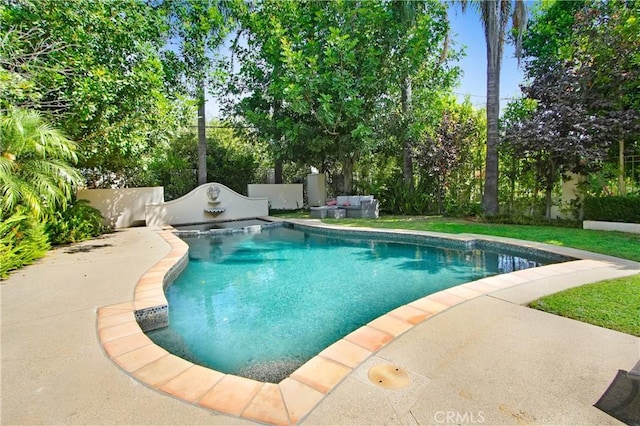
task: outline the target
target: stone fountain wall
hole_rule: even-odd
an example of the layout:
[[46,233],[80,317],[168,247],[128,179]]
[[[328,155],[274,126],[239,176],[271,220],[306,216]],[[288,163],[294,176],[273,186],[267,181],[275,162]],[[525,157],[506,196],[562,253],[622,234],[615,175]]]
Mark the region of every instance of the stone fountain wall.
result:
[[250,198],[242,195],[219,183],[207,183],[196,188],[184,196],[172,201],[154,204],[146,204],[145,209],[146,226],[175,225],[220,221],[227,221],[268,216],[269,212],[268,198]]

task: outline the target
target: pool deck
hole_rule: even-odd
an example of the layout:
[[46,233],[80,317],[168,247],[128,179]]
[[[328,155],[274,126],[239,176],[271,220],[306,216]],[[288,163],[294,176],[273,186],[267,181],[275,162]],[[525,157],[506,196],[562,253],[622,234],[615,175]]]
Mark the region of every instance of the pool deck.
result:
[[[640,357],[640,338],[529,309],[522,305],[541,296],[586,283],[640,273],[639,264],[567,249],[556,249],[570,255],[584,254],[586,259],[492,277],[444,291],[401,307],[351,334],[317,356],[277,386],[214,372],[176,358],[150,342],[139,330],[132,311],[158,302],[157,283],[183,253],[180,243],[165,231],[152,228],[130,228],[87,242],[51,251],[44,259],[17,272],[0,284],[1,424],[256,424],[443,424],[452,423],[519,424],[622,424],[593,406],[619,371],[631,369]],[[410,386],[390,391],[372,384],[366,375],[370,367],[391,363],[409,373]]]

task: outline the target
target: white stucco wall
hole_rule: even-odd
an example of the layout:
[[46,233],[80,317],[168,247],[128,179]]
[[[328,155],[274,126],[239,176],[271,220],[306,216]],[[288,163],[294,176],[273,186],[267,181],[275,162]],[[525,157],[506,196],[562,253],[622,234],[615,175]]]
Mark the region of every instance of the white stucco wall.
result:
[[585,180],[585,176],[569,172],[563,175],[562,180],[562,194],[560,202],[561,205],[555,205],[551,207],[551,218],[558,219],[575,219],[572,204],[575,201],[581,198],[580,190],[579,190],[578,185]]
[[[216,221],[225,221],[241,219],[245,219],[268,216],[269,210],[267,198],[248,198],[219,183],[208,183],[198,187],[182,197],[165,203],[147,204],[145,211],[146,222],[147,226],[168,224],[175,225]],[[206,192],[212,187],[218,187],[219,193],[216,200],[212,201]],[[214,208],[225,209],[220,213],[209,213],[204,210]]]
[[583,229],[599,230],[610,231],[616,231],[632,233],[640,234],[640,224],[630,223],[613,222],[599,221],[589,221],[585,220],[583,223]]
[[307,175],[307,188],[308,206],[322,206],[326,204],[327,193],[326,190],[326,177],[324,173],[316,173]]
[[160,203],[164,201],[164,187],[142,187],[137,188],[97,189],[82,189],[77,191],[77,199],[87,199],[92,206],[98,209],[105,218],[105,224],[114,228],[124,228],[139,225],[144,225],[145,217],[145,205],[149,203]]
[[303,184],[248,184],[248,193],[249,197],[263,197],[268,199],[271,209],[284,210],[296,210],[303,207]]

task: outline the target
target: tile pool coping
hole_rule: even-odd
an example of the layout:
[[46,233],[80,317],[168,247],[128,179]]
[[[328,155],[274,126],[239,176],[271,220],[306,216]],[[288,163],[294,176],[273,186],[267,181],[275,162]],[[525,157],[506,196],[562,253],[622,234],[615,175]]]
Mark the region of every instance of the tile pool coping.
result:
[[[206,409],[252,421],[279,425],[296,424],[302,420],[344,379],[365,360],[399,336],[431,317],[461,303],[497,291],[541,279],[601,267],[603,262],[615,259],[580,251],[526,242],[525,246],[543,249],[582,259],[485,278],[441,291],[407,304],[377,318],[325,349],[278,384],[265,383],[219,372],[194,364],[171,354],[155,344],[143,333],[136,316],[140,311],[151,310],[167,305],[164,289],[188,257],[188,248],[185,242],[172,233],[172,227],[166,227],[158,233],[171,247],[170,252],[150,269],[137,281],[133,301],[99,308],[97,325],[99,340],[111,360],[132,377],[151,388]],[[424,234],[442,238],[467,240],[480,238],[493,241],[514,243],[515,240],[473,236],[454,236],[442,234],[399,231],[401,235]],[[314,224],[318,227],[328,229],[344,229],[329,226],[316,221],[288,221],[300,225]]]

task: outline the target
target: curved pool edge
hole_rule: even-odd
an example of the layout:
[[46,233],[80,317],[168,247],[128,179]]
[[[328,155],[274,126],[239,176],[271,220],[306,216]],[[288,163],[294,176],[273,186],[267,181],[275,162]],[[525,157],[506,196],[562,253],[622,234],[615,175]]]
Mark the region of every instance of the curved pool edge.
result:
[[[499,275],[467,283],[441,291],[409,303],[379,317],[325,349],[278,384],[266,383],[223,373],[194,364],[171,354],[151,341],[142,330],[136,316],[141,310],[148,310],[167,305],[164,290],[187,257],[188,249],[185,243],[172,233],[171,227],[165,227],[157,232],[171,247],[170,252],[143,275],[136,284],[133,301],[99,308],[97,325],[99,340],[110,359],[133,378],[154,389],[200,407],[247,420],[279,425],[296,424],[306,417],[325,397],[355,369],[372,355],[432,316],[475,298],[523,287],[536,282],[552,281],[556,278],[567,278],[580,272],[599,279],[592,271],[605,268],[640,270],[639,263],[574,249],[520,241],[521,245],[560,250],[561,254],[580,259],[573,261]],[[516,244],[518,240],[486,236],[419,233],[449,239],[479,239]],[[287,220],[286,222],[326,228],[345,229],[312,220]],[[416,231],[383,230],[399,234],[415,234]],[[370,228],[348,228],[370,231]],[[525,298],[532,296],[525,292]]]

